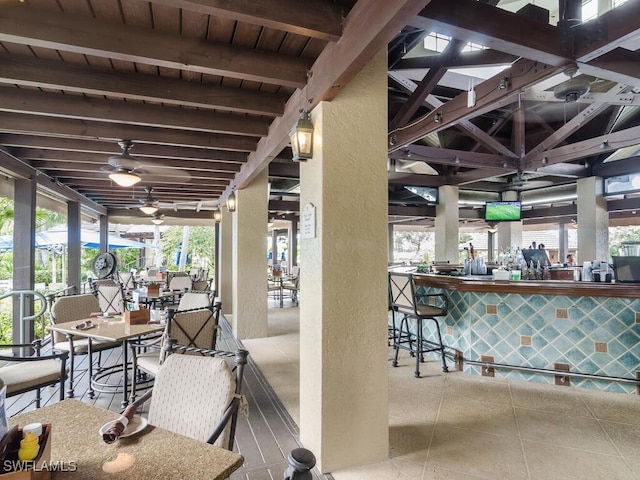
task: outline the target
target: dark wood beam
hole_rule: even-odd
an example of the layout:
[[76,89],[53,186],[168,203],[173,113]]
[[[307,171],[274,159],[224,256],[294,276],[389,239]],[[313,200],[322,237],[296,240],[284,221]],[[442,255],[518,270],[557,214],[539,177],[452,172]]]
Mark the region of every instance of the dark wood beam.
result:
[[156,105],[137,102],[126,102],[80,95],[69,95],[8,87],[0,87],[0,111],[106,122],[144,126],[190,130],[214,133],[225,133],[252,136],[262,136],[268,133],[269,121],[265,118],[228,114],[199,109],[183,108],[167,105]]
[[88,210],[97,214],[102,215],[106,214],[106,209],[102,206],[96,203],[72,189],[55,181],[55,179],[38,171],[26,163],[15,157],[4,148],[0,146],[0,170],[14,178],[35,178],[39,185],[46,190],[68,200],[76,201]]
[[1,112],[0,117],[0,130],[7,133],[65,137],[108,140],[116,142],[122,139],[130,139],[137,143],[152,143],[187,147],[192,146],[248,152],[254,150],[256,146],[256,138],[188,131],[106,123],[79,120],[16,114]]
[[536,22],[525,16],[520,15],[473,0],[433,0],[410,24],[415,27],[444,34],[456,39],[473,42],[498,51],[559,67],[566,65],[569,58],[562,48],[561,30],[556,27],[540,22]]
[[467,43],[456,39],[450,41],[444,51],[438,56],[441,60],[440,65],[435,66],[430,69],[408,99],[402,106],[390,123],[391,129],[406,125],[424,101],[432,92],[442,78],[446,74],[447,68],[443,66],[447,61],[457,56]]
[[286,178],[292,178],[299,179],[300,173],[300,168],[299,163],[289,163],[271,162],[269,165],[269,177]]
[[620,48],[597,57],[587,63],[579,63],[579,68],[581,72],[599,78],[607,79],[613,81],[638,88],[640,88],[640,54]]
[[215,16],[219,16],[258,25],[274,28],[280,30],[330,41],[336,41],[340,40],[342,16],[340,11],[330,3],[320,0],[306,0],[303,9],[297,0],[154,0],[150,3],[158,3]]
[[[439,131],[449,127],[462,120],[467,120],[510,103],[517,97],[518,92],[536,83],[557,73],[560,69],[522,58],[514,64],[511,68],[487,80],[476,86],[476,92],[477,100],[475,106],[471,108],[467,107],[467,95],[466,91],[414,122],[409,126],[400,130],[390,132],[389,137],[390,152],[399,149],[430,133]],[[498,88],[501,79],[506,76],[509,80],[507,88],[503,89]],[[441,121],[437,123],[433,120],[437,113],[441,114]]]
[[490,49],[480,50],[460,53],[460,55],[451,58],[444,62],[436,55],[431,55],[424,57],[417,57],[405,58],[396,63],[393,68],[395,71],[422,69],[438,68],[439,65],[446,68],[485,67],[485,66],[506,65],[512,64],[518,57],[514,55]]
[[306,73],[310,65],[310,61],[300,58],[223,44],[146,29],[138,25],[128,25],[64,13],[40,10],[16,3],[3,6],[0,10],[0,41],[27,45],[33,48],[44,48],[168,68],[298,88],[306,83]]
[[270,116],[274,117],[281,114],[286,97],[282,95],[246,89],[229,88],[212,84],[204,84],[154,75],[116,71],[112,69],[77,65],[66,62],[0,53],[0,64],[4,65],[0,73],[0,83],[22,85],[50,89],[62,89],[67,91],[172,104]]
[[388,215],[393,216],[421,217],[428,217],[435,218],[435,206],[411,206],[389,205],[388,210]]
[[395,151],[389,155],[390,158],[414,160],[443,165],[472,168],[478,168],[501,169],[504,158],[499,155],[481,153],[477,153],[461,150],[431,147],[416,144],[412,144],[404,149]]
[[606,177],[636,173],[640,173],[640,156],[628,157],[630,158],[604,163],[599,163],[593,167],[593,174],[597,176]]
[[410,0],[371,0],[357,2],[344,22],[344,31],[340,42],[328,45],[318,57],[312,68],[313,74],[304,89],[296,91],[287,103],[282,117],[275,119],[271,126],[270,134],[260,141],[255,152],[250,154],[248,162],[225,193],[224,198],[230,193],[232,188],[245,186],[287,145],[289,132],[298,119],[301,106],[311,109],[323,100],[330,100],[339,94],[342,88],[362,70],[378,53],[387,48],[388,42],[431,0],[418,2]]
[[[137,185],[155,187],[155,185],[161,183],[175,186],[178,180],[180,185],[210,185],[212,181],[221,180],[231,181],[235,175],[218,171],[218,173],[205,178],[195,178],[192,176],[188,180],[183,178],[179,179],[175,177],[168,177],[161,175],[144,175],[142,181]],[[113,185],[115,189],[124,187],[117,187],[108,177],[108,171],[87,172],[73,171],[60,171],[58,175],[49,175],[58,180],[71,187],[75,185],[74,180],[78,179],[82,180],[84,179],[95,180],[102,179],[107,183]]]

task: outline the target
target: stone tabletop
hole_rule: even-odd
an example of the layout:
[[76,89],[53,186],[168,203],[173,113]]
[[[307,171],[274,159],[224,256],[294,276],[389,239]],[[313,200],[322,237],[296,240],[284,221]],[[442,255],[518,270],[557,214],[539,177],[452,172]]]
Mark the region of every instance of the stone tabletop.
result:
[[51,463],[68,471],[53,472],[52,479],[94,480],[98,478],[107,479],[215,479],[224,479],[243,464],[243,457],[233,452],[149,425],[139,434],[119,440],[109,445],[104,442],[98,432],[101,426],[119,417],[119,414],[71,399],[10,418],[8,423],[21,426],[35,422],[52,424]]

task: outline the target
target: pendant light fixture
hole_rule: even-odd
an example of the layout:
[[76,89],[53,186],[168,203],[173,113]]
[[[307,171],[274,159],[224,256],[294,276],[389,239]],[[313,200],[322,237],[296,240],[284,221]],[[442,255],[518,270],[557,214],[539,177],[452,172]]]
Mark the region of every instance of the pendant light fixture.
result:
[[164,221],[164,215],[163,215],[158,212],[157,212],[155,213],[154,213],[152,218],[151,220],[153,224],[157,225],[161,225]]
[[142,212],[148,215],[152,215],[158,211],[158,204],[157,200],[153,198],[151,194],[152,192],[152,187],[147,187],[146,189],[147,195],[141,200],[142,204],[139,208]]
[[220,208],[215,208],[217,209],[213,210],[213,218],[214,222],[219,223],[220,223],[222,215]]
[[237,205],[235,191],[232,191],[228,197],[226,202],[228,211],[231,212],[235,212]]
[[307,111],[302,109],[298,122],[290,134],[291,146],[293,153],[292,161],[298,161],[310,159],[313,157],[313,138],[314,128]]
[[125,169],[122,168],[110,174],[109,173],[109,178],[113,181],[118,185],[124,187],[129,187],[135,185],[141,181],[141,177]]

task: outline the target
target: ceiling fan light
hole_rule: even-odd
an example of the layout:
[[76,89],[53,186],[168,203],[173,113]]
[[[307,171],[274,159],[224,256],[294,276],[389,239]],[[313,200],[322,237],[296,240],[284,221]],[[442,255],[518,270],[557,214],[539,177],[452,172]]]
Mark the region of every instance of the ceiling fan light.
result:
[[162,224],[164,221],[164,216],[157,213],[155,213],[152,218],[151,220],[153,224],[158,225]]
[[148,215],[152,215],[158,211],[158,207],[154,205],[148,204],[146,204],[139,207],[142,212]]
[[127,171],[122,170],[109,174],[109,178],[113,181],[118,185],[124,187],[129,187],[134,185],[140,182],[142,178],[137,175]]

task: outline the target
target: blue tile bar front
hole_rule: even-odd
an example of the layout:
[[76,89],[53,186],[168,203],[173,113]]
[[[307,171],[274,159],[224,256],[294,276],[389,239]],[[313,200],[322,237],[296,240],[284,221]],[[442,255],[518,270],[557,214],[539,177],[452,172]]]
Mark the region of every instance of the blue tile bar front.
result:
[[[589,375],[569,378],[572,386],[625,393],[638,393],[637,383],[600,379],[596,377],[637,379],[640,371],[640,285],[561,281],[501,281],[481,280],[425,274],[417,276],[416,282],[425,293],[445,292],[449,295],[450,309],[442,324],[443,339],[450,353],[461,352],[463,357],[463,372],[481,375],[483,366],[469,363],[493,356],[493,363],[533,369],[556,370],[559,364],[568,365],[569,371]],[[495,369],[496,377],[548,383],[554,383],[554,374],[505,367]],[[424,334],[426,339],[431,339],[433,332],[425,327]]]

